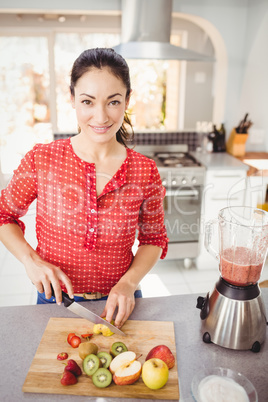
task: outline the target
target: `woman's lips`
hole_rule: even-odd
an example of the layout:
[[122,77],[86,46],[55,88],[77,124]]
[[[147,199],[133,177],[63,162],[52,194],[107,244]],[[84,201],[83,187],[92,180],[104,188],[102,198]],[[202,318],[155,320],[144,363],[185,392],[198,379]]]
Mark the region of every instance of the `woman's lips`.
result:
[[105,133],[110,129],[112,125],[106,126],[94,126],[90,125],[90,127],[94,132],[99,133]]

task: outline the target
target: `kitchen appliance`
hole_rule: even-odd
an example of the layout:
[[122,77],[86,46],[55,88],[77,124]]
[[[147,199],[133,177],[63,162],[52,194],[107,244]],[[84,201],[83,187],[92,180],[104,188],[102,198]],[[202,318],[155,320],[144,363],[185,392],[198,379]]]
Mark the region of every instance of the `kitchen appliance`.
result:
[[[67,309],[83,318],[84,318],[95,324],[102,324],[106,326],[113,332],[119,335],[125,336],[124,332],[123,332],[113,325],[94,313],[76,302],[68,296],[68,294],[63,291],[62,292],[62,298],[64,305]],[[55,296],[53,288],[52,289],[52,295]]]
[[[267,254],[268,244],[268,213],[259,209],[248,207],[237,206],[222,209],[219,213],[218,219],[207,222],[205,226],[205,245],[208,251],[219,260],[219,268],[221,275],[213,291],[208,293],[206,297],[198,297],[196,307],[201,309],[200,315],[202,322],[203,341],[207,343],[211,342],[226,348],[240,350],[246,350],[250,349],[254,352],[259,352],[262,344],[265,339],[267,322],[265,308],[258,283]],[[215,249],[216,238],[219,242],[218,246],[219,254]],[[219,236],[214,235],[217,231]]]
[[191,260],[197,257],[199,253],[199,246],[200,224],[202,196],[205,176],[205,168],[189,153],[187,144],[173,144],[169,145],[144,145],[136,146],[134,149],[155,161],[159,171],[163,185],[166,189],[166,194],[164,200],[165,223],[169,240],[167,259],[183,259],[187,267],[191,264]]
[[122,39],[122,43],[114,47],[114,50],[125,58],[130,59],[153,59],[180,60],[214,62],[215,58],[213,56],[202,54],[186,48],[172,45],[170,42],[172,15],[172,0],[122,0],[122,21],[121,25]]

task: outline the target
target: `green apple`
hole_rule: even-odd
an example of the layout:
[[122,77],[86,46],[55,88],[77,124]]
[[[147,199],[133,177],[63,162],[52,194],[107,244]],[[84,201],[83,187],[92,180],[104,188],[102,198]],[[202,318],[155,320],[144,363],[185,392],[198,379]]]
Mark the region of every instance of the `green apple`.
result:
[[167,383],[169,375],[169,370],[167,364],[163,361],[157,358],[153,358],[146,361],[145,362],[142,367],[142,377],[143,381],[148,388],[156,390],[161,388]]

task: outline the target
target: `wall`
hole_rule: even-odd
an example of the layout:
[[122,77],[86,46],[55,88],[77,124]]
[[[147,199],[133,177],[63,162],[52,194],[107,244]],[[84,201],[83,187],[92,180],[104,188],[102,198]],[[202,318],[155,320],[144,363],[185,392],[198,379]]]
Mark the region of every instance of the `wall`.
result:
[[267,70],[268,62],[268,49],[267,45],[268,31],[268,1],[256,1],[252,0],[249,7],[246,40],[245,56],[246,60],[245,73],[243,79],[239,104],[239,111],[241,115],[245,111],[250,111],[251,116],[254,123],[250,132],[249,140],[246,145],[246,150],[257,151],[268,150],[268,115],[267,111],[268,99],[268,74]]
[[[201,62],[195,61],[186,63],[185,101],[184,110],[185,110],[184,119],[184,128],[187,129],[195,130],[197,121],[213,121],[213,103],[214,99],[213,88],[213,75],[214,63],[210,62]],[[182,44],[187,46],[190,49],[208,55],[214,56],[214,49],[210,39],[204,30],[194,23],[178,16],[172,20],[172,32],[179,31],[187,32],[186,42]]]
[[[215,26],[223,38],[226,47],[228,59],[227,72],[227,82],[224,119],[228,133],[242,118],[247,111],[254,124],[249,133],[249,139],[247,145],[247,150],[268,151],[268,113],[264,110],[268,102],[267,64],[268,58],[267,44],[268,32],[268,0],[174,0],[173,10],[180,13],[190,14],[204,18]],[[259,142],[254,145],[254,141]]]

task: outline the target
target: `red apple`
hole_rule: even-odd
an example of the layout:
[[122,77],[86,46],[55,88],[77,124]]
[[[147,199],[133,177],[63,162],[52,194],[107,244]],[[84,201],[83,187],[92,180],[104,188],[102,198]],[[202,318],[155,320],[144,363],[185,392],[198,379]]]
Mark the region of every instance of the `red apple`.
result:
[[175,364],[175,358],[171,351],[167,346],[163,345],[158,345],[151,349],[146,358],[146,361],[153,358],[157,358],[160,359],[166,363],[168,367],[168,369],[171,369]]
[[142,368],[142,366],[140,362],[136,360],[130,362],[125,364],[116,370],[116,371],[113,376],[113,380],[115,384],[120,385],[128,385],[132,384],[138,380],[141,374]]
[[157,358],[153,358],[146,361],[145,362],[142,367],[142,378],[145,385],[149,388],[154,390],[162,388],[167,382],[168,380],[169,374],[169,370],[167,364],[163,361]]

